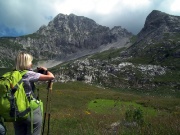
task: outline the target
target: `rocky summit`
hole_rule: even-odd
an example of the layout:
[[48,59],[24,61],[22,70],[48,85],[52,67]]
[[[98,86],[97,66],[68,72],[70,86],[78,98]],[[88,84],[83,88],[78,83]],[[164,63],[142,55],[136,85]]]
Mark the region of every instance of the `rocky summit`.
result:
[[176,33],[180,32],[180,16],[176,16],[170,15],[166,13],[160,11],[154,10],[147,16],[144,26],[137,36],[138,36],[138,42],[142,40],[146,40],[146,42],[150,42],[154,40],[155,41],[162,40],[164,37],[164,33]]
[[73,58],[77,58],[88,54],[97,52],[108,49],[112,47],[123,47],[129,44],[130,40],[129,40],[132,35],[133,34],[124,29],[120,26],[116,26],[111,29],[105,26],[101,26],[91,19],[81,16],[77,16],[73,14],[67,15],[62,14],[58,14],[47,26],[41,26],[38,31],[32,34],[19,37],[11,38],[0,38],[1,56],[2,59],[6,59],[5,55],[7,52],[9,56],[8,59],[13,58],[15,53],[19,51],[24,50],[29,52],[33,54],[37,60],[46,59],[56,59],[65,61]]
[[132,57],[140,59],[145,59],[146,57],[146,62],[155,64],[159,64],[179,66],[180,64],[179,62],[175,62],[180,58],[180,39],[179,41],[180,33],[180,16],[176,16],[170,15],[160,11],[154,10],[147,17],[144,26],[141,31],[137,34],[136,38],[136,42],[134,44],[121,54],[122,57]]

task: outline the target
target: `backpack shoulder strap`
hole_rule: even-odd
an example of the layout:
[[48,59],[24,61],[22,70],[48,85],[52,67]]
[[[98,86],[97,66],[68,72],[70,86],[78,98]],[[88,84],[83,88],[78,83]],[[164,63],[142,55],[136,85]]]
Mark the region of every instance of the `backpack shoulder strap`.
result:
[[[13,73],[16,74],[17,75],[17,72],[20,74],[21,78],[17,78],[20,79],[18,81],[11,90],[12,94],[14,94],[18,88],[19,86],[22,82],[22,77],[26,72],[27,71],[21,71],[15,70],[11,72],[11,76]],[[16,72],[16,73],[15,73],[15,72]]]
[[24,70],[20,71],[19,69],[19,71],[22,76],[26,74],[28,70]]

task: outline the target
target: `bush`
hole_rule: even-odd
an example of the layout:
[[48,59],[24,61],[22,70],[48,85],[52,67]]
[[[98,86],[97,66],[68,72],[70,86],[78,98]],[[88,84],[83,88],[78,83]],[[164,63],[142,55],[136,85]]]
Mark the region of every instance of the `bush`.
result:
[[125,117],[126,121],[131,122],[136,122],[141,125],[144,123],[143,112],[140,108],[136,109],[137,108],[131,108],[133,109],[128,109],[125,114]]

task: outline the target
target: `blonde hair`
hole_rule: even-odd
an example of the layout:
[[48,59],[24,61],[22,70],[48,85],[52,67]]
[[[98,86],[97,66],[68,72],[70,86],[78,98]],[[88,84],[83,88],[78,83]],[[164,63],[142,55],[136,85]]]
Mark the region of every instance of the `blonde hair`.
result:
[[21,52],[17,55],[16,60],[16,70],[23,70],[30,69],[32,65],[33,58],[32,55],[31,55],[27,53]]

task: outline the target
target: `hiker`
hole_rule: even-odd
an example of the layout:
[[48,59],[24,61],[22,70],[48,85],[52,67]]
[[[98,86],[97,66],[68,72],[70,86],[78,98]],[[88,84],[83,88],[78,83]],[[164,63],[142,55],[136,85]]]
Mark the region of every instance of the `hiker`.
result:
[[[26,74],[24,75],[23,76],[24,87],[27,97],[33,93],[34,91],[34,82],[41,81],[47,81],[52,80],[54,79],[54,75],[44,67],[39,67],[38,66],[37,71],[44,71],[44,74],[32,71],[32,62],[33,58],[31,54],[21,52],[17,55],[16,60],[16,70],[28,70]],[[15,135],[30,135],[31,133],[31,118],[32,114],[29,114],[28,118],[25,120],[19,121],[15,121],[14,123]],[[33,121],[32,119],[33,125],[33,135],[39,135],[41,134],[42,118],[43,120],[41,109],[39,106],[38,108],[33,111]]]

